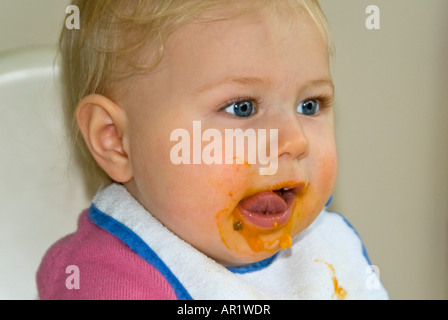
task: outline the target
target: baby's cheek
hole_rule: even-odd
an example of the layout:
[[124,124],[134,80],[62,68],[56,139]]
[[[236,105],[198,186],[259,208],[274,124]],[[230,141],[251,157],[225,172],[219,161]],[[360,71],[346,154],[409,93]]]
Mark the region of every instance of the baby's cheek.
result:
[[337,158],[335,150],[328,153],[321,158],[320,164],[317,175],[318,175],[318,182],[321,187],[324,194],[328,192],[332,192],[335,185],[337,174]]
[[210,185],[210,187],[217,191],[218,193],[227,197],[231,199],[236,199],[245,192],[248,185],[253,174],[250,172],[251,166],[250,164],[229,164],[227,165],[215,165],[207,174],[207,179]]
[[[239,165],[187,165],[182,168],[177,166],[170,177],[172,180],[172,188],[171,192],[177,195],[181,198],[182,202],[181,206],[183,210],[177,212],[188,218],[216,224],[216,218],[217,212],[236,206],[242,193],[245,191],[244,186],[247,187],[249,175],[246,170]],[[176,207],[179,207],[179,202]]]
[[[234,233],[232,221],[232,213],[248,186],[250,174],[244,165],[212,165],[204,167],[197,166],[195,169],[190,169],[190,174],[188,180],[197,181],[188,184],[188,196],[184,195],[183,199],[186,203],[188,210],[183,211],[183,231],[188,232],[191,240],[202,251],[219,260],[224,258],[220,256],[216,256],[219,251],[225,257],[227,250],[224,246],[222,235],[223,230]],[[196,226],[201,226],[201,232],[197,232]]]

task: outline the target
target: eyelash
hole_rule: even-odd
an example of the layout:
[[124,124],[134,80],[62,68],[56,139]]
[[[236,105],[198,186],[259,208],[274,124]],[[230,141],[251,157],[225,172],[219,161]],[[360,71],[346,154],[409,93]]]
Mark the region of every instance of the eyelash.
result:
[[227,108],[233,104],[236,104],[247,101],[250,101],[254,103],[255,111],[255,112],[251,117],[255,115],[257,112],[259,106],[262,102],[262,100],[260,98],[251,96],[244,96],[246,97],[242,97],[230,100],[226,102],[220,107],[219,106],[219,111],[223,111]]
[[318,102],[320,106],[320,109],[318,113],[311,117],[319,115],[321,112],[329,107],[333,104],[334,97],[331,95],[327,94],[323,94],[321,95],[317,95],[311,96],[301,101],[300,103],[311,100],[314,100]]
[[[300,103],[311,100],[313,100],[317,101],[320,105],[320,112],[313,116],[318,116],[321,112],[321,111],[326,109],[332,105],[334,99],[332,95],[324,94],[320,95],[313,95],[301,101]],[[257,113],[259,105],[263,102],[260,98],[251,96],[245,96],[247,97],[242,97],[230,100],[225,103],[219,107],[219,111],[223,111],[228,107],[233,104],[242,103],[240,102],[250,101],[254,103],[255,107],[255,111],[254,115]]]

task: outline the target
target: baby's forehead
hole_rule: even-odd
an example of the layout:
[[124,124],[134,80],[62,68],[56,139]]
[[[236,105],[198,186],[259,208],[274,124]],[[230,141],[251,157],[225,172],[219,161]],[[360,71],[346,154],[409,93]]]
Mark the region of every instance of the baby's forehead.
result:
[[[211,42],[222,42],[223,34],[227,31],[227,26],[234,24],[247,28],[252,26],[254,30],[259,29],[282,28],[286,31],[297,22],[304,22],[316,25],[325,43],[329,39],[329,34],[323,17],[318,19],[317,16],[323,13],[315,8],[307,7],[308,2],[312,3],[315,1],[293,0],[252,1],[197,1],[207,3],[202,8],[190,7],[192,13],[185,12],[185,16],[179,14],[170,21],[169,16],[166,23],[161,23],[159,35],[155,34],[148,35],[147,42],[144,51],[152,56],[159,55],[155,60],[160,61],[168,46],[180,38],[190,38],[200,31],[204,34],[204,30],[209,32],[205,36],[204,44]],[[150,32],[151,25],[147,23],[141,23],[140,32]],[[237,31],[241,40],[251,36],[250,32]],[[154,41],[157,36],[160,41]],[[179,23],[174,21],[179,19]],[[283,5],[275,5],[277,3]]]
[[[286,29],[297,21],[306,20],[317,25],[323,39],[327,39],[329,34],[324,16],[315,0],[272,0],[268,1],[248,0],[205,0],[167,1],[158,0],[148,1],[130,2],[119,0],[102,5],[96,2],[79,0],[87,5],[81,9],[88,16],[94,16],[94,11],[103,12],[98,18],[90,21],[77,33],[64,33],[61,39],[67,38],[63,49],[67,56],[74,56],[66,53],[70,51],[80,52],[79,59],[69,62],[72,68],[77,70],[86,79],[92,79],[85,88],[79,85],[79,91],[106,94],[119,80],[156,70],[166,54],[169,46],[176,42],[176,34],[189,39],[195,34],[194,26],[209,29],[210,33],[199,46],[211,43],[221,43],[230,54],[239,46],[243,46],[246,38],[251,36],[250,32],[239,31],[240,44],[222,43],[222,36],[226,29],[226,22],[238,23],[246,28],[252,24],[260,28],[282,27]],[[262,23],[266,16],[277,19],[277,23],[268,25]],[[81,83],[80,79],[73,79],[73,83]],[[74,97],[80,95],[75,92]],[[187,32],[190,27],[191,33]]]
[[[283,40],[282,46],[287,50],[290,41],[301,41],[299,37],[306,33],[316,38],[312,40],[323,42],[314,25],[314,21],[309,16],[303,15],[292,23],[274,11],[270,11],[262,7],[260,10],[235,14],[235,12],[223,14],[217,9],[217,13],[207,12],[206,19],[199,17],[177,29],[168,37],[164,47],[164,53],[167,57],[166,61],[174,62],[172,58],[174,56],[186,59],[192,58],[197,60],[198,66],[204,62],[200,59],[210,58],[204,52],[214,49],[215,53],[225,53],[226,61],[238,56],[239,51],[244,50],[256,56],[257,51],[263,51],[265,47],[275,42],[281,44],[279,40]],[[291,30],[296,28],[297,38],[291,37]],[[249,46],[255,48],[251,53]],[[279,50],[283,49],[279,45]]]
[[176,30],[167,41],[164,50],[164,54],[158,66],[148,76],[145,82],[150,85],[145,88],[157,94],[163,91],[157,89],[163,85],[171,87],[170,100],[179,92],[187,92],[191,95],[220,94],[232,87],[236,92],[240,88],[267,88],[286,82],[296,83],[312,81],[316,79],[331,79],[328,63],[328,53],[318,31],[314,27],[311,18],[305,17],[293,25],[289,25],[278,16],[267,12],[235,16],[229,19],[201,22],[193,21]]

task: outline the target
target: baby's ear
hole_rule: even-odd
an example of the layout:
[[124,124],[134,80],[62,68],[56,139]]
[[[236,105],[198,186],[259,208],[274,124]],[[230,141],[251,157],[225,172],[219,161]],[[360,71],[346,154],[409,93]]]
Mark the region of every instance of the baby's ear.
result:
[[109,99],[101,95],[93,94],[83,98],[78,105],[76,111],[76,117],[79,127],[87,146],[94,158],[112,180],[122,183],[130,181],[133,177],[127,139],[127,115],[119,106]]

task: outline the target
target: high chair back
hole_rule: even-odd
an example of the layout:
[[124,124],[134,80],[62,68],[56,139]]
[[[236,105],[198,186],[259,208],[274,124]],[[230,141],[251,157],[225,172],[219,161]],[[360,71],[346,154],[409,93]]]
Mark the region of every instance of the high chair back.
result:
[[0,53],[0,248],[0,299],[38,299],[35,281],[35,274],[42,257],[51,244],[66,234],[75,231],[77,217],[83,209],[89,205],[89,201],[82,178],[81,171],[70,159],[69,146],[70,142],[64,124],[61,89],[56,51],[54,47],[45,46],[20,49]]

